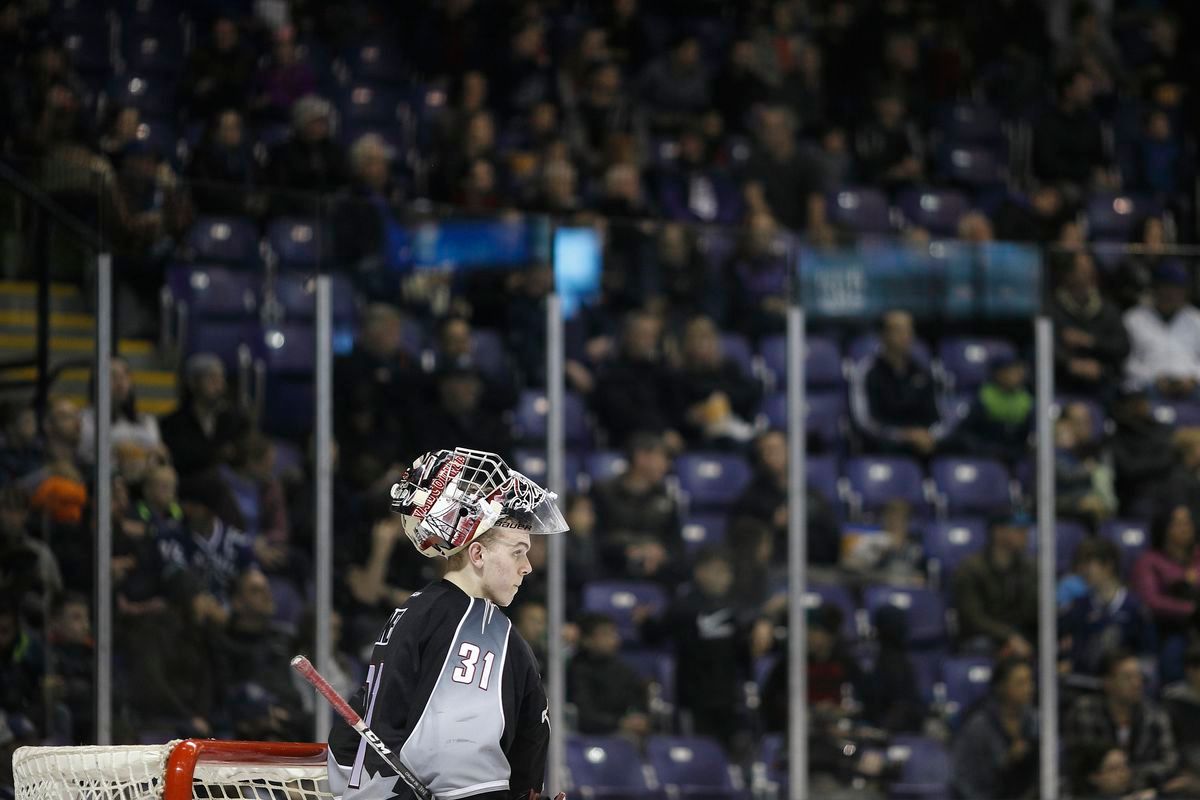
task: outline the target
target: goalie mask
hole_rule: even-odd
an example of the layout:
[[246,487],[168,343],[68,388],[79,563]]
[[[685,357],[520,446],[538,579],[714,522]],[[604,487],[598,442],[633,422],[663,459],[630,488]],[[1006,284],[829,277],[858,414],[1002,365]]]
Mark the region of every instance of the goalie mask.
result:
[[567,531],[568,527],[555,502],[557,496],[508,466],[500,457],[493,453],[458,448],[431,452],[419,457],[391,491],[391,509],[401,515],[404,531],[420,552],[427,557],[450,557],[491,529],[498,528],[533,534],[551,534]]

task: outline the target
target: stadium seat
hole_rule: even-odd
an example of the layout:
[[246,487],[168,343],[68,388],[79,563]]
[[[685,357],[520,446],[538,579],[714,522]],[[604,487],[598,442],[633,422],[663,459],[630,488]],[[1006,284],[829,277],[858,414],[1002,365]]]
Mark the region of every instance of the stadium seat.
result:
[[1102,192],[1091,194],[1086,203],[1085,212],[1088,228],[1088,238],[1094,240],[1110,240],[1128,241],[1141,220],[1146,217],[1161,213],[1162,209],[1158,204],[1147,198],[1135,195]]
[[948,180],[958,185],[972,188],[993,186],[1001,183],[1005,175],[1005,168],[1003,162],[995,149],[981,145],[975,145],[955,142],[947,144],[941,152],[940,169],[943,176]]
[[841,510],[841,499],[838,487],[840,473],[838,460],[835,455],[825,455],[808,457],[805,473],[807,486],[824,498],[836,509]]
[[[514,417],[514,431],[517,439],[522,442],[540,442],[545,440],[549,405],[543,390],[526,389],[522,391],[518,399]],[[564,396],[564,426],[566,439],[569,444],[576,445],[586,444],[589,438],[585,410],[582,400],[577,394],[567,391]]]
[[345,88],[339,104],[342,119],[349,125],[377,124],[392,126],[398,125],[402,106],[402,101],[399,93],[387,87],[358,83]]
[[253,319],[258,311],[262,289],[261,278],[255,274],[220,266],[197,266],[185,264],[176,264],[167,269],[167,287],[176,305],[185,310],[188,320],[223,318]]
[[103,21],[99,24],[72,24],[59,27],[58,33],[73,65],[81,71],[92,73],[108,73],[113,67],[113,61],[109,25]]
[[933,704],[937,695],[937,687],[941,684],[942,676],[942,665],[948,655],[943,651],[936,649],[932,650],[914,650],[907,653],[912,664],[918,693],[923,703],[927,706]]
[[906,221],[927,230],[934,236],[954,237],[957,233],[959,219],[969,211],[970,205],[965,195],[955,190],[939,190],[928,189],[902,192],[899,198],[899,204]]
[[318,221],[298,218],[281,218],[273,221],[267,229],[267,240],[283,269],[312,270],[318,268],[322,259],[322,244],[321,227]]
[[937,494],[938,505],[947,515],[980,514],[984,515],[1002,512],[1012,506],[1009,472],[1002,463],[991,459],[956,457],[935,458],[929,468]]
[[789,779],[786,740],[782,734],[766,734],[761,738],[753,767],[755,778],[755,787],[762,795],[770,797],[785,797]]
[[393,43],[383,42],[367,42],[357,45],[347,52],[343,60],[353,81],[371,84],[402,85],[410,77],[408,68]]
[[676,458],[675,469],[681,490],[686,494],[692,509],[708,509],[728,507],[740,496],[752,478],[752,469],[742,456],[724,453],[687,453]]
[[115,80],[109,86],[108,95],[112,103],[118,107],[125,106],[137,108],[144,114],[151,117],[165,117],[174,115],[174,90],[170,80],[163,80],[166,76],[128,73]]
[[910,458],[899,456],[863,456],[849,459],[845,466],[845,475],[848,481],[850,505],[859,512],[875,512],[891,501],[897,499],[905,500],[915,509],[924,509],[926,505],[923,484],[924,478],[919,464]]
[[[843,387],[845,382],[842,367],[842,357],[840,348],[836,340],[827,337],[809,336],[806,340],[805,379],[806,386],[811,389],[831,389]],[[786,386],[787,363],[786,336],[772,336],[763,339],[760,346],[760,352],[764,365],[777,390],[783,391]]]
[[934,739],[916,736],[902,735],[892,739],[887,749],[887,760],[899,767],[900,776],[889,788],[890,797],[896,800],[946,800],[950,797],[948,783],[952,774],[951,762],[945,745]]
[[633,609],[647,605],[655,615],[663,612],[668,604],[667,591],[659,584],[647,581],[593,581],[584,585],[582,602],[584,610],[603,613],[613,617],[624,643],[631,644],[640,640],[640,634],[633,620]]
[[989,377],[989,365],[1000,357],[1015,357],[1016,350],[1012,343],[1001,339],[954,337],[947,337],[939,342],[938,355],[942,368],[951,382],[950,388],[957,391],[972,390],[983,384]]
[[942,681],[945,697],[945,714],[954,726],[962,721],[962,714],[972,708],[988,694],[992,671],[992,662],[990,658],[975,656],[971,657],[949,657],[942,662]]
[[1149,545],[1149,527],[1143,520],[1115,519],[1102,523],[1099,532],[1101,536],[1113,542],[1120,552],[1121,566],[1122,573],[1126,575],[1143,550]]
[[723,332],[720,336],[722,350],[725,359],[734,361],[744,374],[751,374],[753,363],[753,349],[748,339],[740,334]]
[[159,75],[170,81],[183,67],[186,55],[184,34],[177,23],[146,23],[123,25],[121,55],[126,69],[138,74]]
[[676,705],[676,659],[672,653],[658,650],[628,649],[620,651],[620,659],[630,666],[660,694],[662,700],[671,706]]
[[[543,486],[547,485],[548,475],[548,467],[545,451],[540,449],[520,449],[515,451],[512,463],[513,468]],[[564,455],[564,477],[568,486],[575,490],[580,490],[581,459],[578,453],[568,451]]]
[[[860,364],[866,357],[874,355],[879,350],[879,337],[876,332],[862,334],[856,337],[851,341],[847,350],[847,355],[852,364]],[[913,342],[912,355],[921,366],[929,366],[931,362],[931,353],[928,343],[916,337]]]
[[[276,298],[282,308],[286,318],[290,320],[305,321],[314,319],[316,310],[315,297],[316,283],[313,277],[292,273],[278,275],[274,284]],[[344,322],[353,322],[357,316],[357,303],[352,282],[343,274],[335,273],[330,275],[332,316],[335,323]]]
[[214,320],[197,319],[189,322],[184,347],[185,354],[190,355],[200,352],[213,353],[220,358],[230,376],[237,375],[243,352],[250,361],[261,357],[264,348],[261,327],[257,320],[232,321],[226,319]]
[[838,608],[842,615],[842,635],[851,639],[856,638],[858,631],[858,606],[849,588],[843,584],[823,583],[809,583],[804,599],[805,607],[810,609],[819,608],[826,605],[830,605]]
[[568,735],[566,745],[566,761],[570,779],[570,788],[585,797],[593,797],[599,800],[625,800],[632,797],[655,797],[658,793],[651,788],[640,756],[635,746],[630,740],[617,736],[596,736]]
[[1002,118],[996,110],[990,107],[977,104],[957,103],[944,108],[939,116],[938,126],[944,139],[955,142],[975,144],[988,144],[995,145],[1006,141]]
[[893,228],[890,211],[886,196],[878,190],[869,188],[848,188],[833,193],[828,200],[827,205],[830,221],[835,225],[860,234],[880,234],[889,233]]
[[915,647],[924,647],[944,643],[947,637],[946,606],[941,594],[931,589],[910,589],[881,586],[869,586],[864,593],[864,603],[870,618],[874,619],[878,610],[885,605],[893,605],[905,611],[908,619],[910,643]]
[[589,453],[584,462],[584,471],[590,478],[592,485],[598,484],[612,479],[623,473],[627,467],[628,462],[624,454],[618,451],[604,450]]
[[721,746],[714,739],[698,736],[656,736],[647,737],[645,746],[647,761],[659,783],[667,792],[669,796],[699,800],[732,800],[745,796]]
[[[843,392],[837,391],[810,392],[806,398],[805,408],[806,412],[805,423],[806,431],[810,439],[814,439],[826,450],[844,450],[846,423],[846,398]],[[786,430],[788,425],[787,412],[787,398],[784,392],[775,392],[764,397],[760,408],[760,412],[770,427]]]
[[986,523],[984,519],[973,517],[958,518],[932,521],[925,526],[924,547],[927,558],[936,564],[943,585],[948,587],[953,574],[958,565],[966,558],[983,550],[986,540]]
[[194,260],[204,262],[217,262],[237,266],[248,267],[258,259],[259,245],[258,234],[253,224],[247,219],[235,217],[200,217],[193,224],[187,235],[186,248]]
[[[1055,527],[1055,548],[1056,574],[1061,576],[1073,568],[1075,553],[1079,546],[1089,535],[1087,528],[1083,524],[1068,520],[1057,520]],[[1036,558],[1038,550],[1038,539],[1036,526],[1031,526],[1027,545],[1032,558]]]
[[722,513],[697,513],[688,515],[682,522],[680,534],[686,549],[690,552],[707,546],[722,545],[726,542],[727,516]]
[[1200,425],[1200,405],[1194,402],[1182,401],[1160,401],[1154,403],[1152,411],[1156,420],[1163,424],[1175,427],[1192,427]]

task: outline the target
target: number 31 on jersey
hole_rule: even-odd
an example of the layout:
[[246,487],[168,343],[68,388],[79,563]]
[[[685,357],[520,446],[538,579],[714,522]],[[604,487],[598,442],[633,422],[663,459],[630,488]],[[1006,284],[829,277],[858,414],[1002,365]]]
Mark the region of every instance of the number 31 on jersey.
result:
[[[481,651],[478,646],[469,642],[462,642],[458,652],[460,663],[453,671],[451,678],[454,682],[469,685],[475,683],[476,671],[480,672],[478,687],[484,691],[488,690],[495,658],[495,654],[490,650],[483,653],[480,659]],[[482,660],[482,669],[477,670],[480,660]]]

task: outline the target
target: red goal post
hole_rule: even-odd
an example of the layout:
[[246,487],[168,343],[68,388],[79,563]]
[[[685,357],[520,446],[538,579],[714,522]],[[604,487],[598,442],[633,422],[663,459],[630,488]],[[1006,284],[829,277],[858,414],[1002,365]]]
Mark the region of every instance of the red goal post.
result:
[[64,747],[22,747],[12,757],[17,800],[268,800],[331,800],[326,778],[326,745],[314,743],[226,741],[191,739],[159,745]]

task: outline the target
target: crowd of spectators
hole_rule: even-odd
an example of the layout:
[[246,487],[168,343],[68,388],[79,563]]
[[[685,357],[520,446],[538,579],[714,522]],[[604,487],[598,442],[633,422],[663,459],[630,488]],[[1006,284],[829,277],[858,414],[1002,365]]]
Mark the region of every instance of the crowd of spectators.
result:
[[[116,717],[121,740],[162,741],[184,735],[308,739],[313,698],[286,673],[287,655],[312,643],[314,624],[335,626],[338,689],[350,693],[379,624],[438,568],[413,553],[387,506],[387,489],[418,452],[457,444],[497,451],[521,466],[539,437],[513,424],[514,408],[544,377],[543,305],[552,281],[546,265],[462,276],[406,272],[389,241],[415,207],[479,216],[528,212],[606,227],[602,296],[569,331],[567,385],[587,413],[574,456],[607,456],[609,467],[570,476],[568,689],[573,729],[634,739],[673,730],[716,737],[737,763],[753,761],[761,738],[786,731],[787,442],[763,409],[781,381],[727,348],[739,340],[756,353],[784,328],[788,267],[780,242],[796,234],[821,247],[857,235],[830,203],[844,187],[872,186],[896,209],[910,189],[960,190],[969,204],[949,231],[932,232],[892,210],[887,232],[915,244],[946,233],[977,243],[1008,239],[1046,246],[1059,407],[1054,429],[1059,518],[1083,531],[1059,572],[1064,771],[1072,795],[1120,796],[1144,788],[1187,796],[1200,782],[1197,754],[1200,436],[1181,416],[1200,396],[1200,316],[1189,266],[1163,252],[1193,238],[1196,61],[1182,34],[1199,21],[1192,3],[858,0],[746,2],[453,0],[337,9],[300,1],[204,13],[153,2],[112,17],[75,4],[0,0],[0,154],[36,171],[48,188],[113,240],[133,332],[157,331],[157,295],[197,216],[321,218],[330,269],[348,275],[363,303],[352,348],[335,362],[336,620],[313,620],[310,608],[314,520],[311,440],[269,437],[270,423],[241,406],[222,359],[197,347],[182,366],[179,409],[159,420],[138,411],[129,364],[113,363],[113,576],[118,627]],[[1013,477],[1012,499],[956,528],[922,496],[865,497],[808,486],[808,552],[820,600],[807,616],[812,769],[824,788],[882,786],[896,775],[877,756],[889,736],[919,733],[948,744],[952,788],[962,798],[1037,796],[1038,731],[1033,718],[1037,617],[1029,484],[1034,406],[1025,339],[989,353],[977,383],[961,381],[929,348],[947,332],[898,308],[877,320],[877,346],[838,360],[845,413],[835,431],[812,431],[810,453],[928,470],[942,456],[983,457]],[[86,742],[91,726],[94,411],[55,397],[41,419],[26,405],[6,407],[0,461],[0,747],[26,741]],[[674,473],[682,455],[727,454],[752,466],[741,491],[704,511],[726,533],[696,548],[697,505]],[[1122,240],[1142,247],[1115,262],[1090,249],[1090,200],[1118,192],[1143,213]],[[544,543],[535,541],[534,567],[511,616],[545,660]],[[984,691],[948,702],[931,690],[930,667],[952,657],[982,669]],[[634,607],[596,608],[585,588],[609,580],[634,582]],[[982,180],[954,170],[958,146],[1002,163]],[[936,529],[974,545],[957,564],[932,550]],[[973,128],[952,110],[964,103],[986,122]],[[1140,553],[1119,537],[1136,529],[1148,542]],[[910,600],[871,603],[881,586]],[[936,603],[932,616],[918,614],[913,598]]]

